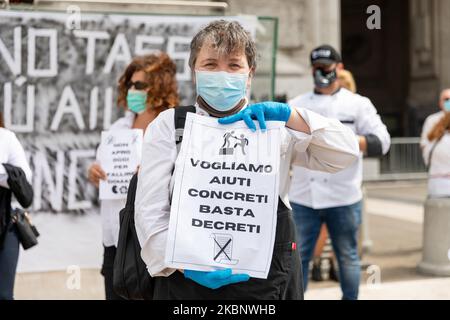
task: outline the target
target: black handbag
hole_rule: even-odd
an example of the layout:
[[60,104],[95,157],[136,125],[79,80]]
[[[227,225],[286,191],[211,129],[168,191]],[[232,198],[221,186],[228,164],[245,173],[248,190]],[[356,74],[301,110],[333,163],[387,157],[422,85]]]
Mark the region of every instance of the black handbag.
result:
[[13,226],[15,226],[17,231],[19,240],[22,245],[23,249],[26,250],[38,244],[37,238],[40,235],[35,226],[31,222],[29,216],[27,212],[21,209],[14,209],[11,213],[11,222]]
[[[14,196],[21,206],[25,208],[30,206],[33,200],[33,190],[31,185],[27,180],[26,176],[23,170],[19,167],[14,166],[10,164],[2,163],[8,175],[7,181],[9,188],[0,187],[0,249],[3,248],[5,236],[10,227],[14,227],[11,222],[14,212],[11,207],[12,194]],[[24,242],[27,247],[30,246],[35,245],[31,238],[26,236],[28,228],[26,225],[26,221],[20,215],[17,217],[18,225],[24,236]],[[30,226],[31,229],[37,231],[33,226]]]

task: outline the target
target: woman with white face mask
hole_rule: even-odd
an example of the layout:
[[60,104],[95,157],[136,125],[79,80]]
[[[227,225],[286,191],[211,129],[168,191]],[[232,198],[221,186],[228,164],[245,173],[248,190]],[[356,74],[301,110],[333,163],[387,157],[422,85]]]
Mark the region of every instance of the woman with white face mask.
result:
[[191,42],[190,64],[197,92],[195,111],[198,115],[219,118],[220,125],[243,120],[253,132],[257,129],[253,121],[258,120],[260,129],[266,130],[266,120],[285,121],[286,127],[281,148],[289,151],[282,153],[280,161],[280,198],[277,216],[277,227],[272,262],[267,279],[254,279],[245,274],[235,274],[229,269],[206,272],[191,270],[175,270],[165,266],[165,253],[170,213],[170,186],[173,182],[172,176],[177,154],[176,140],[173,109],[166,111],[150,124],[145,134],[141,166],[139,171],[135,205],[135,218],[136,230],[142,250],[141,255],[150,273],[155,279],[154,299],[303,299],[300,261],[296,246],[295,226],[287,196],[289,185],[289,168],[292,159],[311,169],[335,172],[348,166],[357,158],[358,146],[353,133],[338,121],[325,118],[303,109],[292,109],[286,104],[270,102],[249,105],[246,97],[256,68],[256,46],[250,35],[236,22],[220,20],[211,23],[200,31]]
[[[140,129],[145,130],[150,123],[163,111],[178,105],[179,100],[177,91],[176,72],[176,66],[166,53],[160,53],[134,58],[125,70],[118,83],[118,106],[125,109],[125,115],[112,124],[109,130]],[[120,299],[113,289],[113,264],[116,253],[119,233],[119,211],[125,207],[126,199],[122,200],[102,200],[100,204],[104,251],[104,258],[101,272],[105,280],[105,294],[107,300]],[[106,179],[106,174],[101,167],[100,162],[96,161],[90,167],[88,173],[89,181],[98,188],[100,179]],[[101,144],[97,151],[97,159],[100,152]]]

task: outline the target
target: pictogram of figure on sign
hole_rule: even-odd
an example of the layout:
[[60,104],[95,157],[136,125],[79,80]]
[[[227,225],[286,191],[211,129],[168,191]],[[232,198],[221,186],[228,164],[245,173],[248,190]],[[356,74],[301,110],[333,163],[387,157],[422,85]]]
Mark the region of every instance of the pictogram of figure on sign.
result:
[[[240,146],[242,151],[243,155],[246,155],[245,150],[245,146],[249,145],[249,140],[246,138],[244,134],[241,134],[239,138],[235,136],[234,135],[235,131],[230,131],[232,132],[226,132],[223,136],[224,142],[219,152],[220,155],[233,155],[236,148],[236,147]],[[231,145],[232,145],[230,140],[232,137],[235,141],[234,145],[232,148]]]
[[235,131],[233,131],[225,133],[223,137],[224,139],[224,145],[223,143],[222,148],[225,148],[226,145],[226,148],[230,148],[231,142],[230,143],[230,138],[236,138],[233,136],[234,132]]
[[241,133],[240,138],[234,137],[237,141],[234,146],[234,148],[235,150],[237,146],[240,146],[242,150],[243,155],[246,155],[245,150],[245,146],[249,144],[249,142],[247,138],[242,134]]

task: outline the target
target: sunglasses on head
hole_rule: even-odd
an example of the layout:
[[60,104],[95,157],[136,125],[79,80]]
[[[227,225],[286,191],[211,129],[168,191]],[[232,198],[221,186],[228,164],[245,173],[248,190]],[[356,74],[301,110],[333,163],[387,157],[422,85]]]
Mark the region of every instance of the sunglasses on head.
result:
[[147,88],[148,86],[148,84],[144,82],[140,81],[132,82],[134,81],[129,81],[128,84],[128,88],[134,87],[137,90],[143,90]]

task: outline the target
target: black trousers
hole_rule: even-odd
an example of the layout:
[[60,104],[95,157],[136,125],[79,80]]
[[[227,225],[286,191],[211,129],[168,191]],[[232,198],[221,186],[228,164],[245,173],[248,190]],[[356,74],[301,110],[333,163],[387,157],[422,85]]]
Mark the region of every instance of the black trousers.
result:
[[102,268],[100,273],[104,276],[105,294],[106,300],[125,300],[116,294],[113,288],[113,271],[114,261],[116,254],[116,246],[104,247],[104,256]]
[[177,299],[188,300],[231,300],[235,299],[258,300],[303,300],[303,295],[302,274],[299,251],[296,248],[296,229],[291,210],[286,207],[281,200],[279,202],[275,245],[271,265],[267,279],[261,279],[251,278],[249,281],[225,286],[215,290],[202,286],[191,280],[185,278],[181,272],[177,271],[168,277],[155,277],[155,281],[154,300],[173,300]]
[[14,225],[5,231],[3,246],[0,250],[0,300],[14,300],[14,286],[19,255],[19,240],[16,226]]

